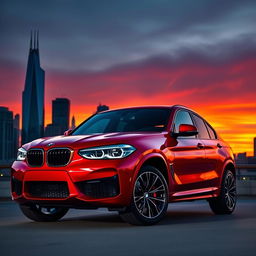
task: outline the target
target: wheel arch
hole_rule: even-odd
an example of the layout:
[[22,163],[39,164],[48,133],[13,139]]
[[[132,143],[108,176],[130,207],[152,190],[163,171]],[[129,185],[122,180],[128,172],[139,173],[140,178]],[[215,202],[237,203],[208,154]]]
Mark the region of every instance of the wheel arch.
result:
[[224,168],[224,171],[227,170],[233,171],[232,172],[236,178],[236,171],[235,164],[233,162],[229,161],[228,164],[227,162]]
[[155,157],[157,156],[150,158],[145,161],[142,165],[141,167],[143,167],[147,165],[148,165],[152,166],[156,168],[162,173],[166,180],[167,184],[169,184],[169,180],[168,171],[165,161],[160,157]]
[[136,171],[134,176],[134,180],[135,180],[141,168],[147,165],[150,165],[158,169],[163,175],[166,180],[168,187],[170,184],[170,172],[169,167],[167,161],[161,154],[154,153],[152,154],[147,155],[139,162],[141,163],[137,166]]
[[224,164],[222,174],[221,173],[220,186],[223,179],[223,176],[225,171],[228,170],[232,171],[232,172],[234,175],[236,179],[236,170],[234,162],[231,160],[229,160]]

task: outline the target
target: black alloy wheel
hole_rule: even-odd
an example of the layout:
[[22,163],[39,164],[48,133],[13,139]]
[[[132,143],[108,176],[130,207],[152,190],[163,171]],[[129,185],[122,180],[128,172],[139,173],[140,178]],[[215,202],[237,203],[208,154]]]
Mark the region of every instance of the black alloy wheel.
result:
[[236,180],[234,175],[232,171],[228,170],[227,169],[224,173],[219,197],[210,199],[209,204],[212,210],[215,214],[230,214],[234,211],[236,204],[237,199],[236,186]]
[[136,179],[133,190],[133,195],[131,205],[127,208],[125,212],[120,212],[120,215],[123,220],[131,224],[140,225],[150,225],[154,224],[158,222],[163,218],[166,213],[168,205],[168,187],[165,179],[162,173],[156,168],[152,166],[144,166],[141,170]]

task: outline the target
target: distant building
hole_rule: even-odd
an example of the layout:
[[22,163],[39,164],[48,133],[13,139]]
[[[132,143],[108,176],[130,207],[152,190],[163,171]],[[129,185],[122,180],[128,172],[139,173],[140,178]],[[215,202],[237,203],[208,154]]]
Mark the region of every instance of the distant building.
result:
[[63,135],[65,131],[69,129],[70,115],[70,103],[69,99],[63,98],[56,98],[56,99],[52,101],[52,123],[48,125],[47,126],[45,130],[45,136],[50,136]]
[[18,138],[16,132],[16,128],[13,127],[17,125],[18,120],[16,115],[14,120],[13,117],[13,112],[11,111],[6,107],[0,107],[0,162],[4,163],[12,161],[16,157],[18,142]]
[[62,135],[64,133],[61,133],[61,129],[60,127],[53,124],[48,124],[45,129],[44,137],[45,135],[45,137],[49,137],[58,135]]
[[238,153],[236,156],[235,160],[237,164],[247,164],[248,162],[248,161],[247,157],[246,152],[242,152],[244,153]]
[[15,143],[14,148],[15,146],[15,151],[19,148],[20,142],[19,140],[20,136],[20,115],[18,114],[16,114],[14,118],[14,141]]
[[26,143],[33,140],[43,136],[44,128],[44,82],[45,74],[44,70],[40,66],[39,49],[38,32],[33,34],[31,33],[29,54],[28,59],[26,75],[25,84],[25,88],[22,95],[22,144]]
[[53,124],[60,127],[61,134],[62,134],[67,130],[69,129],[70,115],[70,103],[69,99],[63,98],[56,98],[56,99],[52,101],[52,124]]
[[97,109],[96,113],[99,113],[100,112],[109,110],[109,106],[105,105],[101,105],[101,103],[97,106]]
[[248,162],[248,164],[256,164],[256,157],[252,156],[247,158]]
[[73,131],[76,127],[75,117],[73,115],[71,123],[71,128]]
[[256,157],[256,136],[254,139],[254,157]]

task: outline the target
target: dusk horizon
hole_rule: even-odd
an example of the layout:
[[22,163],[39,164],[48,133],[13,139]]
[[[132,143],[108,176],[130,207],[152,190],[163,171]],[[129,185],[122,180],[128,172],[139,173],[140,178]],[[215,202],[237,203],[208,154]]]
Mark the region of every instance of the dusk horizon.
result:
[[[7,107],[16,114],[21,114],[21,97],[24,86],[31,30],[38,29],[40,34],[39,47],[41,66],[45,71],[45,126],[51,122],[51,102],[56,98],[68,98],[71,102],[71,116],[75,115],[77,125],[94,113],[99,103],[106,104],[112,109],[132,106],[181,104],[193,109],[207,119],[217,131],[233,148],[234,153],[245,152],[249,155],[253,155],[253,139],[256,135],[256,104],[255,100],[256,90],[256,35],[255,28],[256,6],[253,1],[228,1],[222,5],[206,1],[198,2],[196,6],[187,0],[183,10],[175,1],[172,5],[166,1],[159,3],[152,1],[140,4],[123,2],[112,4],[101,3],[100,5],[79,1],[73,6],[65,0],[58,13],[54,11],[57,7],[58,1],[46,1],[45,7],[27,1],[21,6],[18,1],[14,2],[3,1],[1,4],[2,14],[1,30],[3,39],[1,43],[0,72],[0,105]],[[42,15],[42,7],[50,10],[46,15]],[[205,10],[211,10],[211,14],[206,15]],[[103,19],[98,20],[99,14]],[[70,12],[77,14],[71,16]],[[21,8],[18,13],[16,8]]]

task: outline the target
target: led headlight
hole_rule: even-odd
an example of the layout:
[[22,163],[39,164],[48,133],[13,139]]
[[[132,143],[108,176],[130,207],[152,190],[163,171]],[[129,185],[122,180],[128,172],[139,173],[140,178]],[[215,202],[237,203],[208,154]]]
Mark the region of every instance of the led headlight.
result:
[[23,148],[19,148],[18,151],[17,155],[17,159],[18,161],[22,161],[26,159],[27,151]]
[[89,148],[80,150],[79,153],[82,157],[89,159],[118,159],[126,157],[131,154],[136,150],[133,146],[125,144],[120,144],[116,145],[112,145],[97,147]]

